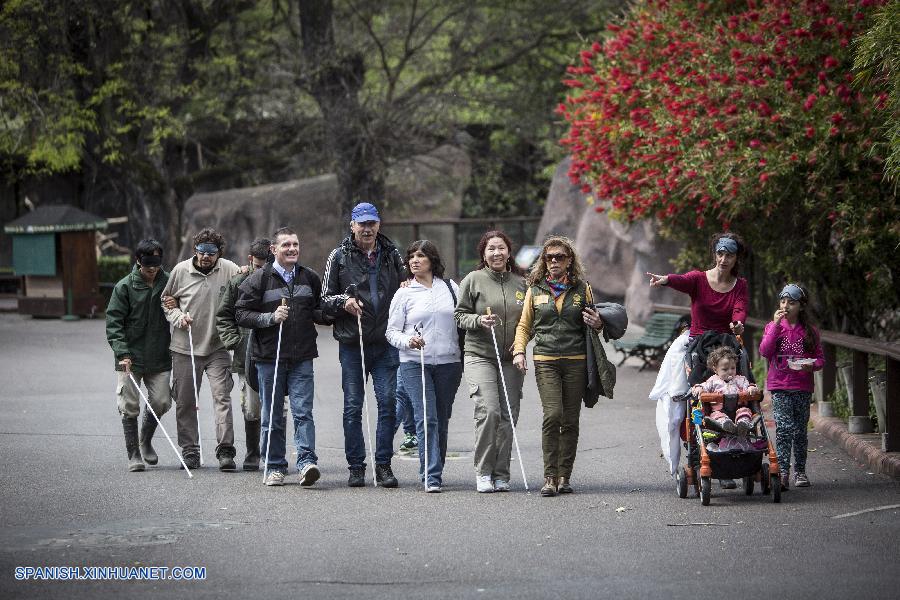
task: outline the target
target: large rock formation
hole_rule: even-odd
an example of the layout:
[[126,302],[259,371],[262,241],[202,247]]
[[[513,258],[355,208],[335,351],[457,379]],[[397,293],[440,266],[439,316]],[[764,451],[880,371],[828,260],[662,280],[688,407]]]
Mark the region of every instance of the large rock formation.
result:
[[599,297],[623,300],[632,322],[643,323],[651,313],[653,303],[687,304],[687,298],[683,295],[666,288],[649,289],[646,271],[667,273],[672,271],[671,261],[679,251],[678,245],[661,239],[649,220],[627,225],[609,218],[607,212],[599,213],[587,201],[587,197],[578,187],[571,184],[567,175],[570,159],[566,158],[556,169],[535,243],[540,245],[547,236],[553,234],[565,235],[574,239],[577,251],[583,262],[588,276]]
[[[256,237],[269,236],[278,227],[289,226],[297,230],[301,241],[301,263],[321,273],[329,253],[348,232],[349,224],[341,222],[339,194],[336,177],[330,174],[306,179],[253,187],[195,194],[187,201],[183,213],[183,232],[179,257],[185,258],[193,253],[192,236],[203,227],[212,227],[223,233],[227,241],[225,256],[241,264],[245,262],[249,245]],[[391,219],[422,219],[440,217],[457,217],[461,214],[462,196],[471,179],[471,163],[466,152],[452,146],[443,146],[428,154],[400,162],[390,171],[386,183],[386,198],[372,200],[378,205],[389,231]],[[440,247],[454,247],[450,240],[436,240]],[[407,242],[398,228],[402,243]]]

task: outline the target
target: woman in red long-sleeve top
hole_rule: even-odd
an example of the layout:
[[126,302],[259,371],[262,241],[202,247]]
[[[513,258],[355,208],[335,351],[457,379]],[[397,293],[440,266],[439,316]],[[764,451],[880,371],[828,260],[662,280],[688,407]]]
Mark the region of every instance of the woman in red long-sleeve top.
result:
[[[663,362],[655,385],[650,394],[650,399],[657,402],[657,426],[664,456],[668,459],[671,472],[675,473],[679,462],[680,448],[679,427],[684,416],[682,403],[672,403],[672,398],[687,392],[689,387],[682,365],[689,339],[710,331],[739,335],[744,331],[749,295],[746,279],[739,276],[741,263],[746,251],[743,241],[738,235],[730,232],[715,234],[710,241],[710,249],[715,261],[713,267],[705,271],[694,270],[684,274],[660,275],[649,273],[651,287],[667,286],[691,296],[691,327],[689,333],[681,336],[672,343]],[[723,480],[721,485],[729,489],[737,485],[731,480]]]

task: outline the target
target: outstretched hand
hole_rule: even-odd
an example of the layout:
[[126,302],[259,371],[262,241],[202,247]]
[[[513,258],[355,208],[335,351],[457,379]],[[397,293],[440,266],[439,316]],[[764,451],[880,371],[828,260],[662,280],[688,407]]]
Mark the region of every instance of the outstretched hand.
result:
[[650,287],[655,287],[664,286],[668,284],[668,275],[659,275],[648,272],[645,274],[650,277]]

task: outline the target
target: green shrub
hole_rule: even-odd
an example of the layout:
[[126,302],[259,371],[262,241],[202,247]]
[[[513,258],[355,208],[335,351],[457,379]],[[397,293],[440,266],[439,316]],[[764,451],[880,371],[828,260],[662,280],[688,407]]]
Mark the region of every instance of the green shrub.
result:
[[99,281],[102,283],[116,283],[131,271],[133,264],[130,256],[102,256],[98,258]]

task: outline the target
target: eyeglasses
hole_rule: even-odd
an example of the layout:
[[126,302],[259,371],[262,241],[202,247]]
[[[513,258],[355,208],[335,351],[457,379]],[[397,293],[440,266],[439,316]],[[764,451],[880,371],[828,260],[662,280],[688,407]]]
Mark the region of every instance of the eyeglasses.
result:
[[210,252],[203,251],[197,250],[197,254],[201,256],[216,256],[218,253],[218,251]]
[[569,255],[564,253],[555,253],[551,254],[546,254],[544,259],[548,262],[562,262],[570,257]]

